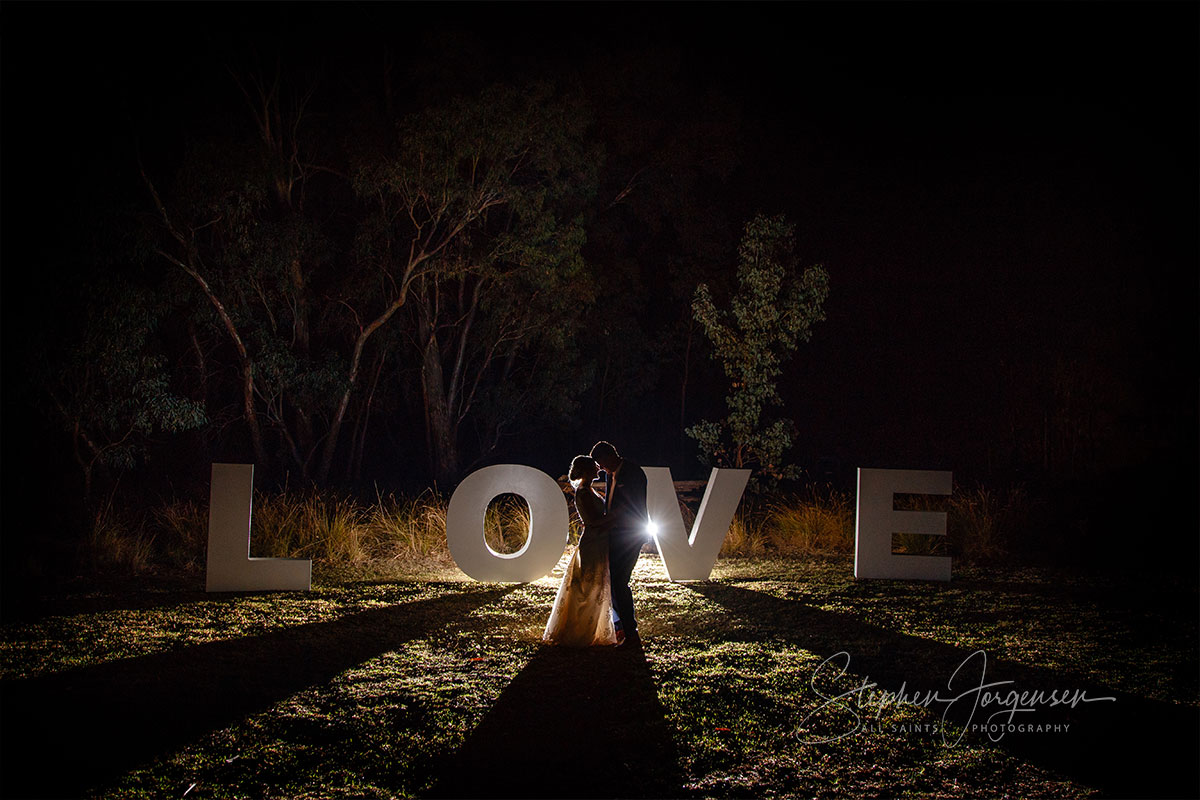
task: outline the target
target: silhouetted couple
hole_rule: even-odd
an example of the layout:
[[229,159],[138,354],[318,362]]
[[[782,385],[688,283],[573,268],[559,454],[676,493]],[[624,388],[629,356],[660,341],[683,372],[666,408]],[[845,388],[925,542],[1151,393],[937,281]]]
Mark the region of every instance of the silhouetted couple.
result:
[[[594,445],[589,456],[580,455],[573,459],[568,476],[574,494],[576,510],[584,527],[576,549],[561,581],[543,638],[548,643],[573,646],[640,644],[629,581],[647,535],[647,481],[641,466],[621,458],[613,444],[602,441]],[[601,470],[606,476],[603,496],[594,491],[593,483]]]

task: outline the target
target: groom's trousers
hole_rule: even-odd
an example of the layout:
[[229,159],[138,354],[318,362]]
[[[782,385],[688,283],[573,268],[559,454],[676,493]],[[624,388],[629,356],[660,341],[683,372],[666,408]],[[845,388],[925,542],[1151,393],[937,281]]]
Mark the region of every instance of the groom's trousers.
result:
[[634,568],[646,539],[644,531],[636,528],[615,528],[611,531],[609,543],[609,557],[612,604],[621,621],[622,629],[627,636],[637,631],[637,624],[634,612],[632,593],[629,583]]

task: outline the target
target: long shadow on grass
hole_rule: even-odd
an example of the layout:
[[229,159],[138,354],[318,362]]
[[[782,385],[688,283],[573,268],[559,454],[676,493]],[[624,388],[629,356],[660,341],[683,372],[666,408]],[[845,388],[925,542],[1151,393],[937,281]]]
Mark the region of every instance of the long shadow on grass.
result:
[[[907,698],[928,690],[939,690],[941,698],[955,697],[984,682],[1013,681],[995,690],[1085,690],[1088,697],[1117,697],[1115,702],[1079,703],[1075,708],[1038,706],[1034,711],[1017,714],[1013,722],[1071,726],[1063,732],[1006,733],[996,745],[1027,761],[1066,776],[1112,797],[1200,797],[1200,780],[1194,755],[1200,750],[1200,709],[1144,699],[1049,669],[989,659],[984,672],[978,659],[971,660],[949,689],[946,683],[973,651],[863,623],[851,615],[825,611],[748,589],[716,584],[689,584],[689,588],[720,604],[745,621],[742,629],[751,639],[782,638],[825,658],[842,651],[850,653],[849,672],[894,693],[904,686]],[[950,706],[947,719],[960,724],[982,724],[998,705],[973,710],[972,695]],[[935,702],[929,709],[939,718],[947,705]],[[873,707],[861,708],[862,718],[868,719]],[[814,710],[822,701],[814,691],[812,698]],[[973,741],[988,741],[981,732]]]
[[106,587],[98,589],[81,589],[75,594],[70,594],[72,589],[55,589],[21,598],[16,608],[4,608],[4,623],[33,623],[50,616],[66,616],[123,611],[164,610],[214,599],[203,590],[203,579],[185,585],[155,590],[132,590],[128,587]]
[[477,608],[494,602],[513,589],[465,590],[450,596],[372,609],[327,622],[303,624],[247,638],[202,644],[177,651],[116,661],[44,677],[0,683],[0,754],[0,793],[5,797],[79,797],[155,757],[171,753],[202,735],[235,722],[309,686],[324,683],[345,670],[431,632],[452,625]]
[[446,798],[571,797],[675,797],[682,792],[677,753],[644,653],[637,647],[576,649],[544,646],[504,691],[460,749],[447,759],[430,796]]

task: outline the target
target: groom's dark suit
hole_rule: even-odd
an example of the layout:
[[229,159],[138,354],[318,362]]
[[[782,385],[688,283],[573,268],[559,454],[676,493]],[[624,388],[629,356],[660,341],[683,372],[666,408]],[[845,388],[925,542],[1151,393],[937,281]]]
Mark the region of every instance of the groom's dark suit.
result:
[[621,621],[622,629],[627,636],[637,633],[637,624],[634,612],[632,593],[629,582],[641,550],[646,541],[647,509],[647,479],[641,467],[626,459],[617,469],[615,483],[612,474],[606,473],[606,515],[613,519],[609,542],[609,555],[612,604]]

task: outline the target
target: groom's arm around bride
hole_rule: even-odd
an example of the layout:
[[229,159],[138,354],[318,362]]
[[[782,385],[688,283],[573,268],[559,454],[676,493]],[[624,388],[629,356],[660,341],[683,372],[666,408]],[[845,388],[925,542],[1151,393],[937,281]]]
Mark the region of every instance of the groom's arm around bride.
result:
[[639,465],[621,458],[612,444],[600,441],[592,448],[591,455],[606,472],[606,514],[613,520],[610,532],[609,549],[610,575],[612,587],[612,602],[626,638],[637,638],[637,624],[629,582],[641,550],[646,541],[647,507],[647,483],[645,474]]

